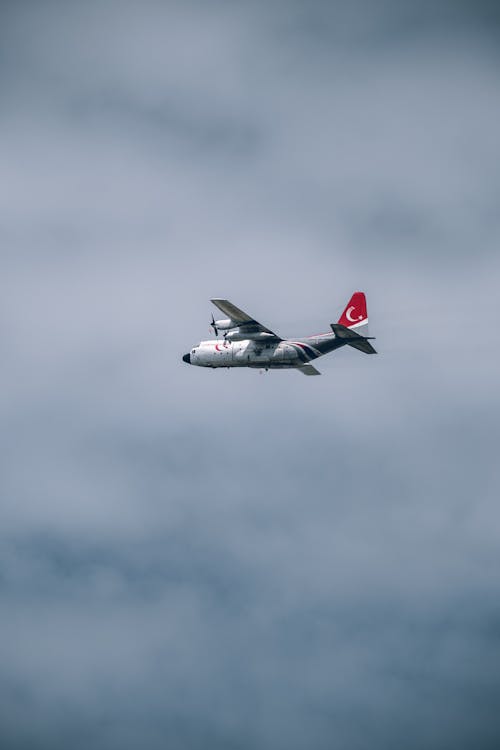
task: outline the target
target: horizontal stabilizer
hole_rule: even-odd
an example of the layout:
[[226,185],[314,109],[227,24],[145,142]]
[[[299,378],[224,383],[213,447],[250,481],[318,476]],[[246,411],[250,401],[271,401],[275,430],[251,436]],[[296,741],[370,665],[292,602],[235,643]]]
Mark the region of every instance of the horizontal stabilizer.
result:
[[310,376],[321,375],[321,374],[315,367],[310,364],[306,364],[302,366],[297,368],[296,369],[301,372],[305,375]]
[[344,341],[344,343],[353,347],[367,354],[373,354],[378,353],[369,342],[368,337],[364,337],[358,334],[354,331],[339,323],[332,323],[331,327],[337,338]]

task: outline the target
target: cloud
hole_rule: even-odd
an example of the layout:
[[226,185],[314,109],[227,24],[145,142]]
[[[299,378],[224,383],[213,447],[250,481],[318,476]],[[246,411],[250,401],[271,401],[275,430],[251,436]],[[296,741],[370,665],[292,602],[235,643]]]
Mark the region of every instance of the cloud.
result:
[[[2,5],[1,230],[3,257],[0,328],[3,370],[1,456],[3,510],[0,549],[4,637],[0,645],[3,743],[9,747],[219,747],[264,748],[465,747],[497,747],[497,644],[498,482],[494,451],[498,441],[498,357],[491,335],[497,318],[498,173],[497,14],[493,6],[449,3],[410,6],[316,3],[121,3],[74,5]],[[200,337],[207,338],[211,296],[225,295],[283,334],[305,334],[327,327],[354,288],[365,288],[379,357],[344,350],[319,363],[324,375],[311,383],[295,373],[205,372],[184,366],[179,357]]]

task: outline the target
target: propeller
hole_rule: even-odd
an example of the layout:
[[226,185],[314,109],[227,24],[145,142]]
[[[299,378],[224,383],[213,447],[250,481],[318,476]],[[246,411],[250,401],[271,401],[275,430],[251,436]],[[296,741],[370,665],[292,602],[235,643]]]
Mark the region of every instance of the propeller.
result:
[[214,316],[212,313],[212,320],[210,324],[211,327],[214,331],[216,337],[218,334],[218,329],[215,322]]

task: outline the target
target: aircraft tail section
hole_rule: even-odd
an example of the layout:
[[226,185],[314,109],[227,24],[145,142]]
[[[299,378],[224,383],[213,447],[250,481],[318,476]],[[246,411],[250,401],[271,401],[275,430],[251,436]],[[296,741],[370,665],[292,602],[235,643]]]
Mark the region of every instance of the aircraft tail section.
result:
[[357,291],[352,296],[337,323],[350,330],[357,329],[361,329],[365,333],[367,332],[368,322],[368,316],[365,293]]
[[344,343],[365,353],[369,354],[373,354],[377,353],[369,341],[369,338],[361,335],[355,331],[339,323],[332,323],[331,327],[336,337]]

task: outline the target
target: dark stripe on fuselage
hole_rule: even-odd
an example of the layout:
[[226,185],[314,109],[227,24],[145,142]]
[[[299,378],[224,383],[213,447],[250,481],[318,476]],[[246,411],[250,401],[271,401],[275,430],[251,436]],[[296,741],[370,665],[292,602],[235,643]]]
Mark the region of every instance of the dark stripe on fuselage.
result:
[[300,359],[305,362],[318,358],[319,355],[308,345],[303,343],[295,342],[288,342],[295,347]]

